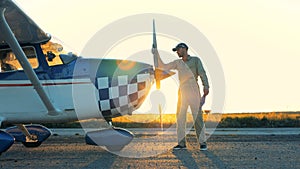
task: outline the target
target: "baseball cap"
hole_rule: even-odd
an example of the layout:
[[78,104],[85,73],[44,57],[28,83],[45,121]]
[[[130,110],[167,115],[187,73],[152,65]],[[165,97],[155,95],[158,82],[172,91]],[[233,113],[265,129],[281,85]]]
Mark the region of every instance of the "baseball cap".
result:
[[188,46],[184,43],[179,43],[176,47],[171,50],[174,51],[178,51],[176,50],[180,48],[184,48],[188,49]]

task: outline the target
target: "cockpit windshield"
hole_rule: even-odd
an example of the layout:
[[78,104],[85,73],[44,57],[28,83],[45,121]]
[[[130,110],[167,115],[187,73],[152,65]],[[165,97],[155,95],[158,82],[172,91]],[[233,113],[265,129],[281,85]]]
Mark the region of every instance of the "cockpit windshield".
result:
[[64,42],[62,42],[56,38],[53,38],[52,36],[51,40],[41,46],[42,49],[47,61],[49,66],[54,66],[63,64],[67,64],[71,62],[77,58],[77,57],[76,53],[72,52],[72,50],[69,50],[71,49],[62,43]]

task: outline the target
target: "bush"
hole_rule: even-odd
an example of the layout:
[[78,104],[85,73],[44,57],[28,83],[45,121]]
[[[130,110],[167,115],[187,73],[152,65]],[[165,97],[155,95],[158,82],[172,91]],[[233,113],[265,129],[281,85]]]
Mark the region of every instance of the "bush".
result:
[[265,117],[264,117],[261,119],[254,117],[246,117],[240,118],[236,117],[234,118],[228,117],[221,120],[218,126],[220,128],[264,128],[284,127],[300,127],[300,123],[299,119],[283,118],[285,119],[269,119]]

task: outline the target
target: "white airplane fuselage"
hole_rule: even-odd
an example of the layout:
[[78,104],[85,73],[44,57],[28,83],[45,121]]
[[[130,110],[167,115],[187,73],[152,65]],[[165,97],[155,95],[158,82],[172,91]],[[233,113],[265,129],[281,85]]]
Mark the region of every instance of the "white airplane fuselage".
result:
[[[94,118],[106,118],[105,115],[111,118],[126,114],[130,114],[141,105],[152,85],[154,77],[150,67],[146,68],[141,73],[131,76],[143,83],[143,88],[138,86],[137,82],[130,83],[127,74],[123,74],[119,76],[113,77],[103,76],[91,78],[51,79],[45,80],[41,80],[43,87],[50,99],[57,109],[62,110],[64,113],[53,116],[47,114],[47,110],[33,86],[29,80],[4,80],[0,79],[0,121],[14,124],[23,123],[38,123],[65,122]],[[124,84],[112,85],[111,81],[125,79]],[[134,93],[136,94],[136,98],[131,100],[129,95]],[[109,94],[102,99],[102,92]],[[118,104],[115,109],[111,109],[114,104]],[[105,88],[101,88],[100,85],[109,85]],[[12,71],[10,76],[14,76]],[[0,73],[0,78],[4,73]],[[106,110],[106,114],[101,113]],[[123,91],[124,95],[119,94]],[[102,80],[100,79],[106,79],[109,81]],[[121,96],[123,99],[119,100]],[[123,101],[125,103],[119,103]],[[16,70],[20,72],[21,70]]]

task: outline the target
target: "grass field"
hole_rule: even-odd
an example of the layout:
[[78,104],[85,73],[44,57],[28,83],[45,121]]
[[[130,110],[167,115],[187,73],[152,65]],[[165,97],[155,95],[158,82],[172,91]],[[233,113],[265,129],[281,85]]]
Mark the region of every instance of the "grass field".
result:
[[[222,114],[212,113],[204,113],[203,116],[205,123],[207,127],[230,128],[245,128],[249,127],[256,128],[263,127],[267,128],[284,127],[300,127],[300,112],[263,112],[261,113],[226,113]],[[127,128],[155,128],[164,127],[162,128],[176,127],[176,114],[162,114],[162,117],[158,114],[134,114],[132,115],[127,115],[119,117],[113,119],[114,126],[122,127]],[[89,128],[99,128],[108,127],[107,123],[103,120],[88,120],[79,122],[67,123],[42,124],[50,128],[82,128],[80,127]],[[193,120],[192,115],[188,112],[187,119],[187,125],[191,126],[193,124]]]
[[[260,113],[234,113],[216,114],[204,113],[203,118],[207,124],[212,123],[215,125],[218,125],[218,127],[300,127],[300,112],[264,112]],[[118,126],[131,127],[160,127],[162,123],[164,127],[169,127],[176,123],[176,114],[164,114],[161,116],[157,114],[136,114],[131,116],[123,116],[116,118],[112,121]],[[193,123],[193,119],[191,114],[189,113],[187,117],[187,123]]]

